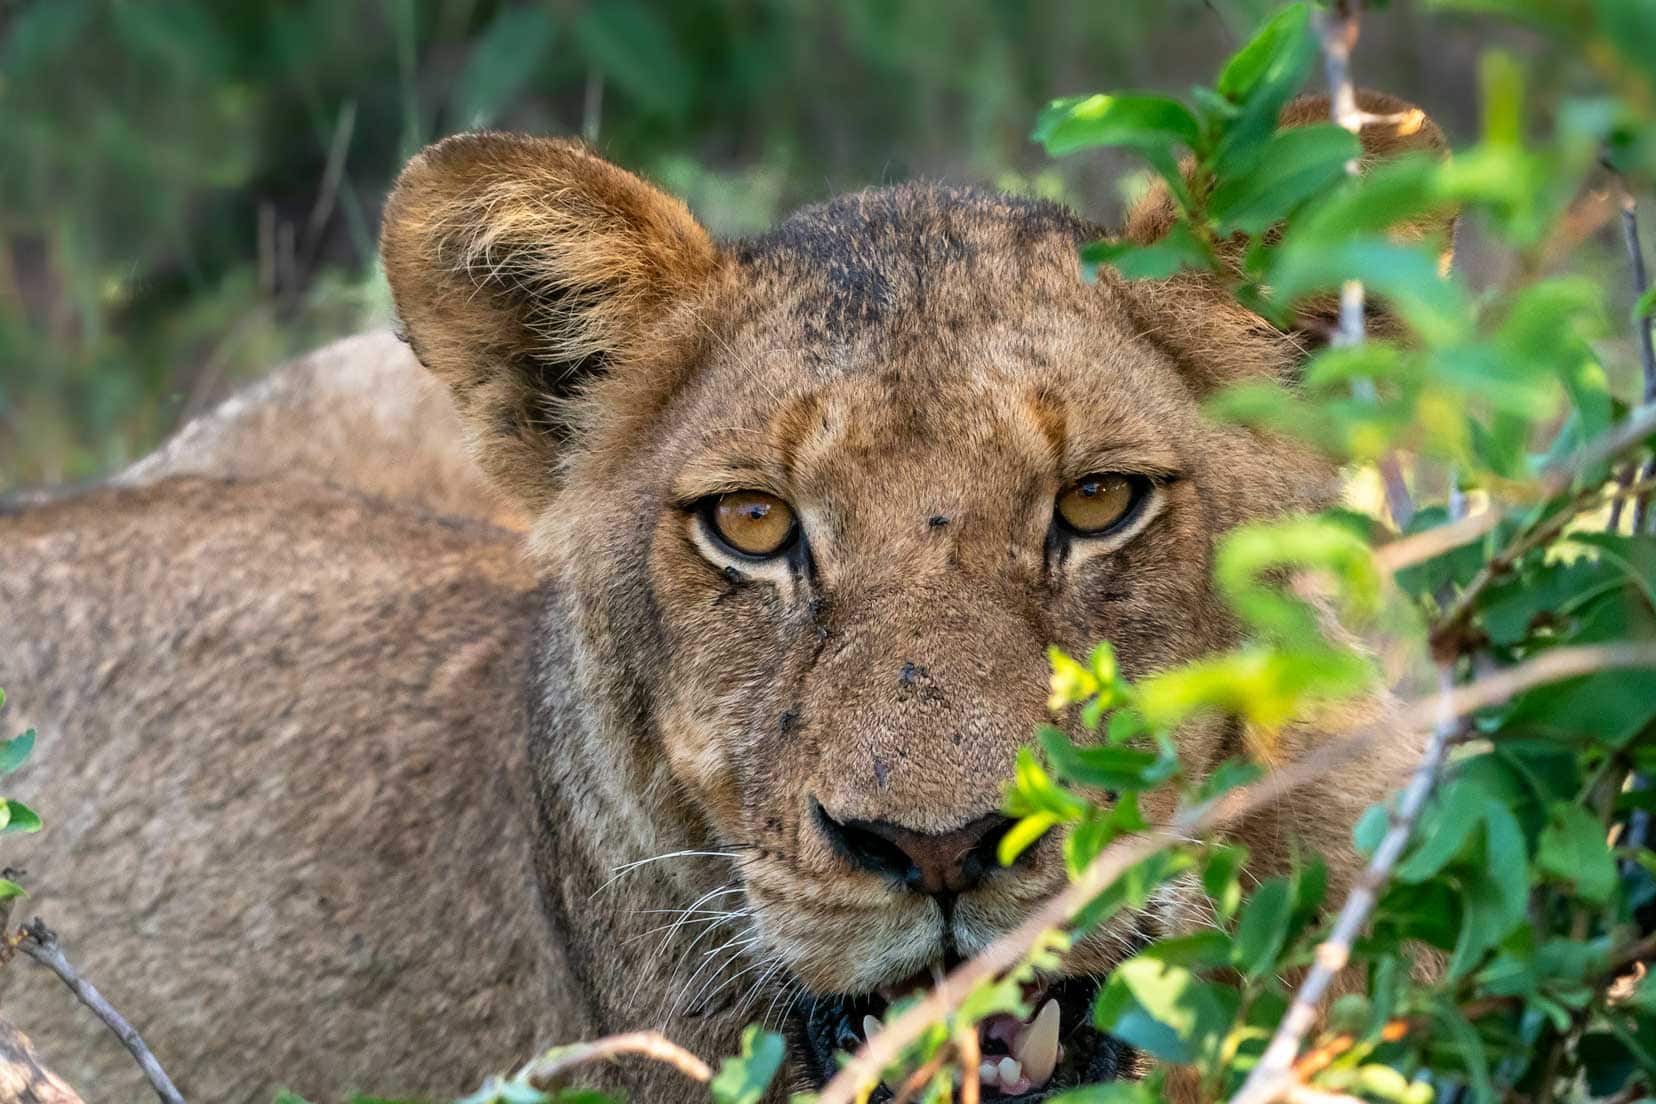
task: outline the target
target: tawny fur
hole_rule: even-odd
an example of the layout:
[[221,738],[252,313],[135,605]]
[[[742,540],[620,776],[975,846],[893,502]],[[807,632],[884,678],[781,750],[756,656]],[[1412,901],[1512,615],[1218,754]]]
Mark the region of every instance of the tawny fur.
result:
[[281,479],[326,483],[423,507],[441,515],[476,518],[514,529],[523,525],[521,516],[489,483],[465,450],[462,427],[447,391],[430,378],[404,343],[389,331],[377,331],[346,339],[285,365],[189,422],[159,449],[121,472],[112,481],[119,485],[141,485],[180,475]]
[[[453,395],[470,450],[533,528],[527,560],[514,534],[354,489],[289,478],[182,479],[96,492],[0,518],[0,604],[12,625],[0,678],[41,733],[39,761],[16,779],[51,825],[23,854],[40,911],[113,1000],[130,1011],[188,1096],[261,1101],[280,1083],[311,1096],[460,1092],[543,1044],[655,1026],[709,1058],[735,1050],[741,1024],[785,1012],[795,981],[820,991],[858,991],[906,975],[942,953],[937,904],[848,867],[822,837],[810,810],[943,832],[996,808],[1016,750],[1046,716],[1044,647],[1111,640],[1134,678],[1235,642],[1236,629],[1208,580],[1215,538],[1236,524],[1331,502],[1337,473],[1303,447],[1202,419],[1198,406],[1221,380],[1293,376],[1304,344],[1238,309],[1207,281],[1081,281],[1074,250],[1102,231],[1049,204],[919,185],[844,196],[752,241],[716,246],[680,203],[571,143],[479,134],[444,141],[411,164],[389,203],[383,243],[389,278],[416,354]],[[1355,870],[1348,825],[1393,783],[1416,749],[1400,738],[1358,769],[1288,800],[1243,830],[1263,874],[1299,846],[1327,857],[1337,890]],[[126,1057],[47,980],[9,968],[3,1006],[73,1083],[136,1096]],[[810,536],[810,570],[721,561],[690,508],[701,497],[739,488],[770,490],[795,504]],[[1051,501],[1064,480],[1095,470],[1144,472],[1163,484],[1143,530],[1123,544],[1050,545]],[[972,953],[1064,881],[1057,840],[959,900],[950,936]],[[644,1102],[701,1100],[674,1072],[634,1063],[593,1072]],[[1180,733],[1183,760],[1198,773],[1245,746],[1237,726],[1215,720]],[[1129,945],[1118,927],[1081,945],[1071,968],[1105,972]],[[1200,922],[1194,900],[1174,892],[1139,922],[1155,927]],[[1293,729],[1276,747],[1292,759],[1321,736]]]

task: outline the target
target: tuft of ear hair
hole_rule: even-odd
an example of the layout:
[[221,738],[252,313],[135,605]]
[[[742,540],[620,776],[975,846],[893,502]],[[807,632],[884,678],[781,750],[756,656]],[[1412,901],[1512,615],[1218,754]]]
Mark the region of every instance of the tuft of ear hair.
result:
[[451,137],[427,148],[406,166],[386,204],[380,248],[399,318],[417,358],[451,390],[476,459],[494,482],[534,516],[555,494],[557,461],[576,427],[575,399],[599,375],[620,370],[644,354],[648,340],[661,341],[659,323],[695,300],[718,264],[717,247],[682,202],[603,159],[578,142],[496,133],[472,133]]
[[[1132,286],[1135,313],[1146,335],[1160,344],[1181,364],[1192,387],[1201,395],[1249,378],[1292,378],[1306,355],[1326,342],[1338,312],[1337,296],[1315,297],[1300,305],[1295,324],[1286,333],[1242,306],[1208,273],[1184,273],[1163,281],[1136,281]],[[1359,134],[1362,171],[1382,161],[1414,153],[1443,156],[1449,151],[1444,135],[1420,108],[1389,94],[1361,89],[1356,96],[1365,119]],[[1176,219],[1176,208],[1164,184],[1158,181],[1130,211],[1121,237],[1148,245],[1165,235]],[[1330,121],[1330,97],[1321,94],[1296,97],[1281,110],[1278,123],[1282,129]],[[1419,240],[1435,237],[1443,242],[1442,263],[1450,263],[1455,219],[1453,212],[1393,231],[1402,239]],[[1373,303],[1370,322],[1378,333],[1397,333],[1393,318]],[[1239,261],[1242,241],[1221,244],[1222,260]]]

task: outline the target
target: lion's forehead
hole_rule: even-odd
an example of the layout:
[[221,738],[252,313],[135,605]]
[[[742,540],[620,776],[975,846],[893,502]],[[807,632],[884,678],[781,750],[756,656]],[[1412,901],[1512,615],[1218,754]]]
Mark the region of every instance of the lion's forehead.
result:
[[790,339],[829,355],[830,364],[834,350],[890,339],[913,338],[931,328],[960,329],[1015,315],[1030,278],[1056,286],[1080,284],[1076,247],[1101,233],[1067,210],[1049,202],[936,185],[914,184],[854,193],[796,213],[767,234],[735,244],[730,250],[740,282],[752,292],[746,308],[771,330],[784,323]]

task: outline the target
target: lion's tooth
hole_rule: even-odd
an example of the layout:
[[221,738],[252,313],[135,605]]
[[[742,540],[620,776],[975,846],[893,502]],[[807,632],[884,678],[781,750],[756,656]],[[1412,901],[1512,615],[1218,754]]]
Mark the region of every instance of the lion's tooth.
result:
[[1023,1074],[1022,1067],[1019,1061],[1011,1056],[1000,1058],[997,1070],[1000,1082],[1003,1088],[1010,1090],[1018,1083]]
[[1041,1087],[1051,1077],[1058,1060],[1058,1038],[1060,1022],[1060,1012],[1057,1000],[1049,999],[1042,1007],[1027,1031],[1023,1032],[1012,1051],[1022,1064],[1022,1070],[1034,1087]]
[[865,1035],[865,1040],[871,1040],[878,1034],[882,1027],[881,1021],[876,1017],[870,1014],[864,1017],[862,1024]]
[[980,1065],[979,1073],[981,1082],[987,1085],[997,1085],[999,1080],[999,1065],[994,1059],[985,1059]]

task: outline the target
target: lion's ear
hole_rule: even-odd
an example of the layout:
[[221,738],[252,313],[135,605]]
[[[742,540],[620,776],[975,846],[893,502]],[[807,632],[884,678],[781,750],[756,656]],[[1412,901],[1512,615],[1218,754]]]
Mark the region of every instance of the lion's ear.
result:
[[[1188,273],[1165,281],[1140,282],[1132,286],[1147,328],[1161,338],[1193,372],[1193,384],[1202,392],[1260,374],[1293,375],[1306,353],[1325,343],[1337,324],[1338,303],[1335,295],[1315,297],[1299,304],[1294,325],[1285,333],[1238,305],[1213,277]],[[1448,146],[1440,129],[1418,108],[1394,96],[1367,90],[1358,92],[1358,105],[1365,118],[1359,135],[1364,172],[1379,162],[1409,154],[1445,155]],[[1177,212],[1164,186],[1158,183],[1131,209],[1121,237],[1148,245],[1168,233]],[[1454,212],[1445,212],[1392,230],[1400,239],[1441,241],[1443,265],[1451,259]],[[1330,121],[1330,102],[1326,94],[1294,98],[1279,114],[1280,127],[1289,128]],[[1369,322],[1377,333],[1397,333],[1396,323],[1381,303],[1369,301]],[[1232,262],[1240,260],[1241,240],[1220,247]]]
[[652,325],[695,299],[718,263],[714,242],[681,202],[595,155],[576,142],[480,132],[452,137],[426,149],[406,167],[387,202],[380,247],[399,317],[417,357],[451,390],[479,463],[499,487],[536,514],[554,494],[557,458],[573,427],[571,397],[596,375],[617,369],[639,356]]

